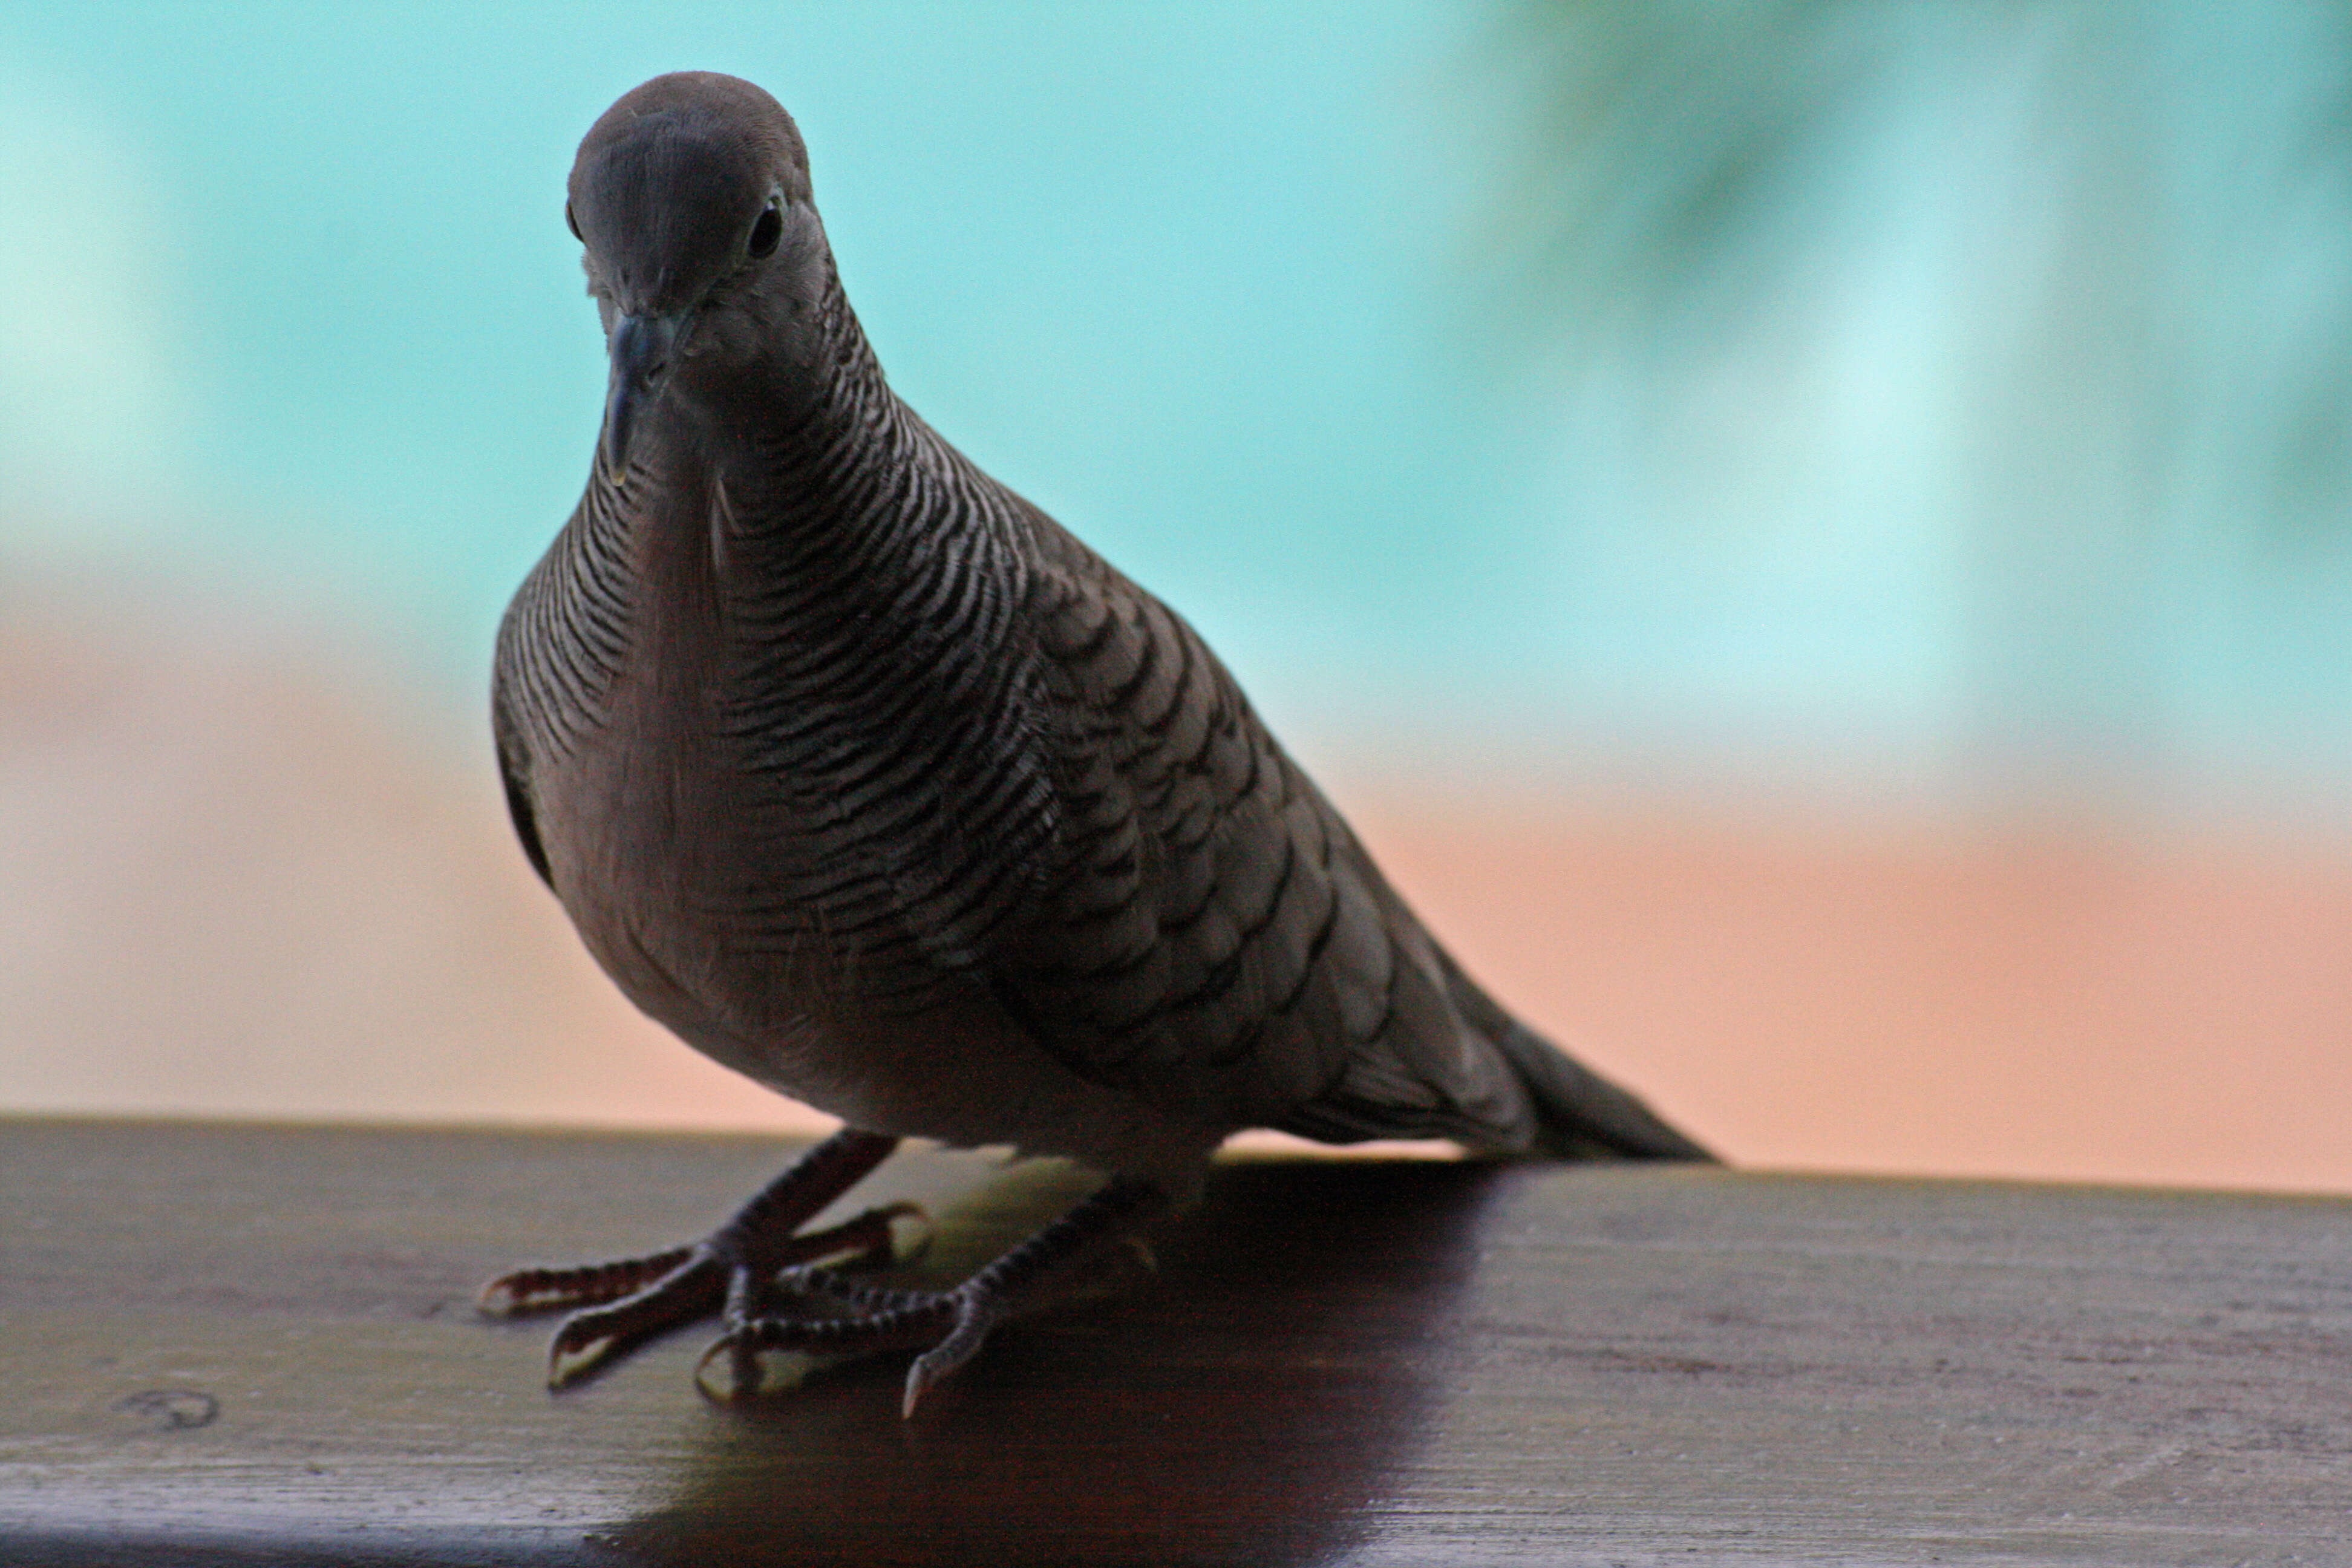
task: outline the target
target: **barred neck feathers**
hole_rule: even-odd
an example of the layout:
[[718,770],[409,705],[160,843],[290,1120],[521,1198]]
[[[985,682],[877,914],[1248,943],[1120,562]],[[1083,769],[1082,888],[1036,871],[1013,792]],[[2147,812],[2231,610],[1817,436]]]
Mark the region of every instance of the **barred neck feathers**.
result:
[[573,755],[588,732],[604,723],[613,689],[631,659],[638,590],[629,558],[629,530],[623,497],[599,476],[594,477],[575,512],[511,602],[499,627],[497,665],[501,689],[495,711],[501,724],[519,723],[534,731],[535,750],[555,758]]
[[714,447],[710,556],[727,653],[715,721],[734,753],[779,790],[822,840],[821,888],[787,890],[829,906],[828,928],[892,926],[949,968],[977,963],[986,938],[1027,893],[1055,832],[1054,797],[1039,738],[1045,707],[1038,668],[1023,644],[1017,617],[1028,578],[1020,502],[967,461],[892,395],[836,284],[825,292],[831,349],[806,397],[784,417],[738,427]]

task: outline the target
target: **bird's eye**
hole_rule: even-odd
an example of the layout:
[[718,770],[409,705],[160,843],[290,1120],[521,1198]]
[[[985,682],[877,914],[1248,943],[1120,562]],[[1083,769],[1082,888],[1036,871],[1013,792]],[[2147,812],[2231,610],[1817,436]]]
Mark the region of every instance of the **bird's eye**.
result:
[[765,258],[774,252],[781,239],[782,223],[779,204],[773,198],[756,221],[748,238],[747,250],[753,258]]
[[576,240],[584,241],[571,203],[567,200],[564,208],[564,220],[568,228]]

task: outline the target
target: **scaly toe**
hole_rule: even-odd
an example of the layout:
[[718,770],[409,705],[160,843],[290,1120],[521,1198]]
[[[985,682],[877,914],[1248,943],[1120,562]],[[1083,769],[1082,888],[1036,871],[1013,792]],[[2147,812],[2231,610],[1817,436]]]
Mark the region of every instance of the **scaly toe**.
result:
[[[719,1403],[732,1403],[766,1391],[797,1387],[815,1368],[873,1354],[923,1346],[946,1328],[951,1335],[961,1311],[959,1292],[915,1292],[859,1284],[817,1270],[787,1272],[774,1290],[759,1292],[761,1301],[773,1301],[777,1292],[798,1295],[819,1309],[819,1315],[799,1316],[772,1312],[751,1315],[730,1312],[728,1331],[707,1350],[695,1373],[698,1387]],[[803,1272],[824,1279],[826,1289],[808,1289],[811,1281],[796,1277]]]
[[693,1247],[680,1247],[641,1258],[571,1268],[528,1268],[511,1271],[485,1283],[477,1298],[477,1310],[489,1316],[518,1317],[566,1309],[592,1307],[623,1299],[669,1275],[692,1257]]
[[620,1300],[576,1312],[561,1325],[550,1344],[548,1385],[554,1390],[572,1384],[653,1335],[714,1313],[725,1300],[727,1266],[707,1246],[690,1250],[686,1261],[653,1284]]
[[956,1291],[956,1324],[945,1338],[916,1358],[908,1371],[902,1398],[902,1418],[911,1418],[923,1397],[936,1385],[969,1362],[983,1345],[990,1331],[1004,1316],[1002,1303],[993,1293],[967,1287]]

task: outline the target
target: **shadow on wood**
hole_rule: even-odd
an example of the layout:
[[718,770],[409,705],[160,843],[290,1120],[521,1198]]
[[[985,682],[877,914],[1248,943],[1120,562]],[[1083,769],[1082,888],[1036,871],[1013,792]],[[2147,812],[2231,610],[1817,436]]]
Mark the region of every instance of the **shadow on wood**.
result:
[[[843,1369],[749,1410],[709,1405],[691,1384],[707,1332],[673,1335],[592,1385],[551,1398],[541,1385],[548,1325],[475,1317],[474,1288],[515,1262],[607,1258],[700,1234],[790,1155],[773,1140],[0,1121],[0,1562],[47,1564],[772,1564],[803,1563],[2305,1563],[2352,1561],[2352,1203],[2249,1195],[1795,1177],[1693,1168],[1240,1163],[1217,1171],[1205,1208],[1162,1229],[1163,1273],[1118,1300],[1013,1325],[908,1426],[895,1415],[902,1355]],[[917,1196],[942,1212],[941,1270],[981,1258],[1071,1196],[1070,1173],[925,1152],[886,1163],[851,1205]]]
[[1202,1210],[1161,1231],[1160,1278],[1138,1295],[1012,1328],[909,1424],[895,1411],[904,1356],[874,1361],[740,1408],[689,1455],[678,1499],[614,1532],[625,1557],[653,1563],[1312,1563],[1360,1543],[1369,1505],[1419,1443],[1454,1341],[1449,1330],[1476,1253],[1477,1210],[1494,1185],[1491,1167],[1414,1163],[1347,1167],[1314,1163],[1243,1164],[1217,1172]]

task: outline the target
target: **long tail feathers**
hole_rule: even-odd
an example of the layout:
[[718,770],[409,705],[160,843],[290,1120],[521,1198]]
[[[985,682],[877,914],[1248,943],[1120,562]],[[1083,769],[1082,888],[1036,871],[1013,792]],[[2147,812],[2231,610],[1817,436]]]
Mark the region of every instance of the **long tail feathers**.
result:
[[1496,1040],[1534,1100],[1541,1123],[1538,1144],[1547,1152],[1568,1158],[1617,1157],[1625,1159],[1716,1162],[1711,1152],[1663,1121],[1638,1098],[1583,1067],[1541,1037],[1513,1020]]
[[1440,957],[1454,1001],[1465,1017],[1493,1040],[1517,1075],[1535,1105],[1539,1121],[1536,1146],[1545,1153],[1566,1159],[1611,1158],[1718,1163],[1716,1155],[1664,1121],[1635,1096],[1580,1065],[1549,1041],[1525,1026],[1483,992],[1441,949]]

